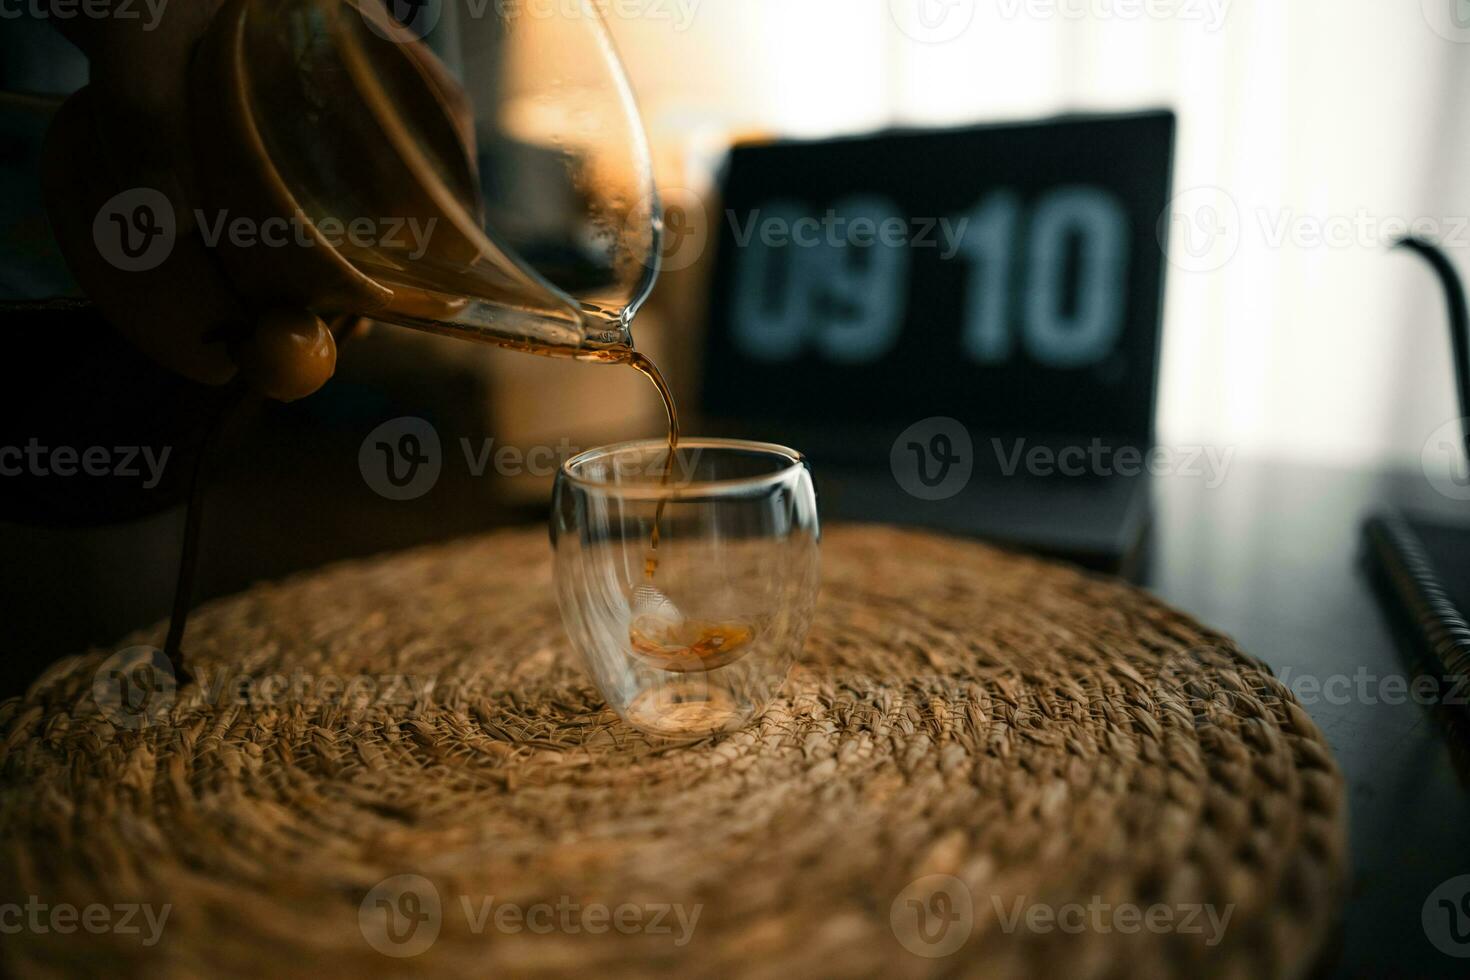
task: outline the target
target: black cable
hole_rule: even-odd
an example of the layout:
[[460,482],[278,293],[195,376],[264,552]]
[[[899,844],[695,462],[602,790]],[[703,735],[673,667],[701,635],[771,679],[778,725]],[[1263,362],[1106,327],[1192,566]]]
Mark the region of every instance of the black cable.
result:
[[1445,295],[1449,314],[1455,373],[1462,425],[1462,449],[1470,461],[1470,314],[1467,310],[1467,300],[1464,287],[1453,264],[1439,246],[1423,238],[1411,236],[1397,240],[1392,247],[1410,249],[1427,260],[1439,278]]
[[191,472],[180,561],[164,650],[181,688],[193,678],[184,663],[182,644],[196,588],[198,564],[208,473],[219,439],[229,419],[246,399],[248,388],[238,382],[222,393],[220,404],[208,422]]

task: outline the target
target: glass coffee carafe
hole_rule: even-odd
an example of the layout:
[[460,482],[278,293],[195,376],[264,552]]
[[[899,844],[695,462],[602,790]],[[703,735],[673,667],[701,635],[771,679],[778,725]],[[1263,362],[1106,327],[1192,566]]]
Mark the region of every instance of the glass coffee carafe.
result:
[[410,24],[398,22],[378,0],[249,0],[217,19],[196,58],[197,146],[203,195],[220,208],[260,218],[287,217],[309,244],[297,269],[254,248],[221,247],[229,274],[253,294],[272,294],[396,324],[547,353],[602,358],[633,346],[629,325],[656,278],[661,226],[648,147],[632,94],[599,13],[585,0],[543,9],[534,4],[416,5]]

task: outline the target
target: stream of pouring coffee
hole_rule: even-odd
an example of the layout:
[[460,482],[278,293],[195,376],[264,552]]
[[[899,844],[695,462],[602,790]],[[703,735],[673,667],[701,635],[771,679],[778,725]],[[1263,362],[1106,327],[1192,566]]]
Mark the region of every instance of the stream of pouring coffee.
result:
[[[493,335],[455,330],[443,330],[447,335],[550,358],[574,357],[588,361],[628,365],[650,381],[661,399],[667,423],[667,450],[660,484],[667,487],[671,480],[680,437],[680,424],[676,402],[664,377],[654,361],[646,355],[629,347],[596,350],[591,352],[561,348],[529,341],[508,341]],[[668,496],[661,496],[656,508],[644,570],[646,579],[653,580],[659,567],[657,552],[661,538],[661,524],[668,500]]]
[[[755,634],[745,623],[713,623],[693,621],[657,622],[652,629],[642,628],[636,618],[629,631],[629,639],[634,651],[651,663],[671,672],[685,673],[715,670],[739,659]],[[641,353],[630,351],[624,356],[625,362],[651,381],[662,399],[668,421],[668,447],[661,482],[666,489],[671,479],[680,433],[677,406],[663,376],[653,361]],[[654,580],[658,569],[658,553],[663,517],[669,497],[665,492],[656,507],[644,569],[645,577],[650,583]]]
[[[677,407],[665,380],[654,362],[645,355],[637,352],[630,352],[627,357],[627,363],[650,381],[656,388],[663,402],[668,423],[668,448],[661,481],[666,488],[672,476],[674,460],[677,452],[680,431]],[[660,528],[668,497],[662,496],[657,505],[650,537],[650,546],[645,562],[645,577],[651,581],[657,572],[658,562],[657,552],[660,540]]]

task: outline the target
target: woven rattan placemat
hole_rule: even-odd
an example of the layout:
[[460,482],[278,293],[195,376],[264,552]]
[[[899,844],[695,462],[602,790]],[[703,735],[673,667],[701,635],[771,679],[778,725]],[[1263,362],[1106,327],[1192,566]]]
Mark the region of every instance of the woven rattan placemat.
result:
[[[1329,938],[1345,868],[1343,783],[1320,733],[1280,682],[1230,642],[1128,585],[968,542],[882,528],[836,528],[823,541],[823,592],[802,665],[764,719],[747,731],[682,748],[652,745],[607,713],[568,649],[550,590],[550,555],[544,531],[512,532],[329,569],[207,605],[191,623],[188,648],[201,683],[176,692],[135,672],[108,650],[59,663],[24,699],[0,706],[0,927],[7,902],[33,908],[25,927],[0,941],[4,965],[18,975],[80,971],[191,975],[651,975],[813,977],[837,975],[1138,976],[1298,976],[1318,962]],[[76,908],[70,932],[56,909]]]

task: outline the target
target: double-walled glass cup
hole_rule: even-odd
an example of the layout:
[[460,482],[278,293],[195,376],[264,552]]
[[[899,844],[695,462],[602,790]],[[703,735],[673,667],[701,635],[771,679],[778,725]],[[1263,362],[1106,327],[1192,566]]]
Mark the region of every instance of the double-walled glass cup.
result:
[[813,613],[819,582],[819,524],[810,468],[800,453],[770,444],[717,439],[686,439],[672,457],[662,439],[626,443],[585,452],[564,463],[557,480],[551,526],[558,600],[567,631],[608,704],[630,725],[652,736],[686,740],[743,727],[768,707],[800,653]]

